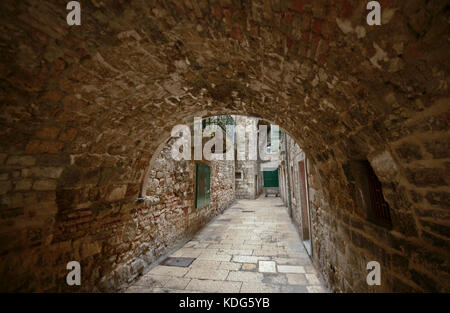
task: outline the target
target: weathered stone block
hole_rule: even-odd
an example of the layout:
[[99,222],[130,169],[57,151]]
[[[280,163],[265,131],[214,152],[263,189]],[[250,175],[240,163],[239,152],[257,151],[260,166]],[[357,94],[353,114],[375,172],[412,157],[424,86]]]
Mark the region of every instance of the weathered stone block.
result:
[[415,237],[419,234],[418,233],[416,222],[411,212],[409,212],[402,210],[394,210],[391,212],[394,228],[395,229],[404,234],[407,236],[411,236]]
[[412,281],[416,283],[417,285],[422,286],[423,289],[426,290],[433,292],[438,292],[440,288],[436,285],[436,281],[428,276],[427,274],[418,271],[414,269],[410,269],[411,275],[411,277]]
[[441,224],[426,220],[422,219],[420,221],[423,227],[425,227],[430,231],[440,235],[446,237],[450,239],[450,226]]
[[403,143],[401,146],[396,149],[397,154],[400,158],[406,162],[409,162],[415,160],[421,160],[423,157],[420,147],[418,145],[411,143]]
[[9,156],[6,162],[7,165],[15,165],[27,167],[25,166],[31,166],[35,164],[36,160],[34,157],[30,156]]
[[32,180],[30,179],[21,179],[15,183],[15,190],[19,191],[22,190],[27,190],[31,189],[32,184]]
[[11,190],[12,190],[12,183],[9,181],[3,181],[1,182],[0,183],[0,195],[1,195],[5,194]]
[[[59,167],[32,167],[29,171],[31,174],[37,177],[54,178],[59,178],[63,170],[63,168]],[[27,172],[27,176],[29,175]]]
[[59,136],[59,140],[64,141],[70,141],[74,140],[77,134],[77,130],[74,128],[69,128],[62,131]]
[[33,189],[36,190],[42,191],[47,190],[55,190],[57,185],[57,181],[55,180],[45,179],[43,180],[38,180],[33,183]]
[[450,193],[442,191],[443,192],[427,192],[426,196],[425,197],[430,204],[434,206],[436,206],[440,208],[446,209],[450,208]]
[[53,154],[57,153],[61,151],[63,147],[63,143],[55,141],[45,141],[33,140],[28,143],[28,144],[25,151],[28,153],[33,154],[48,153]]
[[448,179],[445,172],[438,168],[417,168],[413,169],[409,168],[406,171],[407,178],[409,182],[417,186],[421,187],[425,187],[429,186],[429,187],[446,185],[446,180]]
[[382,152],[374,155],[371,161],[371,164],[380,181],[396,181],[396,177],[398,174],[398,168],[391,154],[387,150]]
[[98,242],[86,242],[81,244],[81,256],[82,258],[86,258],[97,254],[101,252],[102,247],[100,243]]
[[46,126],[39,130],[36,134],[36,136],[41,138],[48,139],[53,139],[57,138],[58,134],[60,130],[58,127],[52,126]]

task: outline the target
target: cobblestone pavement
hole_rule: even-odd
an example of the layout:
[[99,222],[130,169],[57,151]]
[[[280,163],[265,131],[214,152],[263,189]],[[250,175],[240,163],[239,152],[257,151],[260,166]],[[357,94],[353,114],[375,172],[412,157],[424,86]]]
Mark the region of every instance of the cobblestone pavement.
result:
[[214,219],[181,248],[169,256],[173,257],[196,258],[188,267],[157,265],[142,277],[133,285],[128,288],[126,292],[227,292],[231,293],[288,292],[302,293],[327,292],[320,280],[301,242],[298,234],[288,215],[287,208],[283,206],[280,198],[270,197],[266,198],[262,197],[256,200],[239,200],[222,214]]

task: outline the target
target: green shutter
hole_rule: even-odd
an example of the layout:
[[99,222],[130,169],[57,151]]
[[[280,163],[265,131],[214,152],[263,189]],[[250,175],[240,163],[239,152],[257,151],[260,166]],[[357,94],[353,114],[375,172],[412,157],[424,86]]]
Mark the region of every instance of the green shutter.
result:
[[196,187],[195,208],[202,208],[210,203],[210,167],[206,165],[198,163],[200,164],[196,164]]
[[210,202],[210,167],[206,166],[205,169],[205,173],[206,183],[205,188],[206,186],[205,193],[205,205],[209,204]]
[[278,168],[277,170],[271,171],[265,171],[263,172],[264,180],[264,187],[269,188],[279,187],[278,174]]

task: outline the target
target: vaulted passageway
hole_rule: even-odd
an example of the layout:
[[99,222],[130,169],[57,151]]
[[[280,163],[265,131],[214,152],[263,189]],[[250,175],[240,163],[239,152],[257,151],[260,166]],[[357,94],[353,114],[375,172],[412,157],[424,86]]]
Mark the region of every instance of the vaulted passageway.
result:
[[[335,291],[368,291],[366,283],[358,278],[365,269],[367,258],[377,258],[387,274],[377,291],[448,291],[450,287],[449,252],[449,174],[448,17],[448,5],[443,1],[382,1],[383,23],[378,27],[369,27],[365,22],[365,1],[347,0],[245,1],[90,1],[82,4],[82,26],[70,27],[66,24],[65,1],[46,2],[5,0],[0,5],[1,44],[0,89],[2,101],[0,139],[0,189],[1,205],[0,254],[1,291],[72,291],[65,283],[65,264],[73,258],[81,262],[88,278],[81,290],[113,290],[134,275],[129,269],[118,270],[123,254],[127,260],[140,252],[133,240],[143,230],[135,229],[137,211],[148,209],[153,204],[139,201],[145,176],[175,124],[188,124],[193,117],[226,114],[240,114],[261,117],[281,126],[305,152],[310,162],[311,214],[318,226],[317,248],[313,260]],[[361,204],[355,199],[356,185],[349,169],[351,161],[369,161],[382,186],[384,197],[392,209],[392,229],[386,229],[365,220],[360,214]],[[112,277],[108,283],[100,284],[105,277]]]

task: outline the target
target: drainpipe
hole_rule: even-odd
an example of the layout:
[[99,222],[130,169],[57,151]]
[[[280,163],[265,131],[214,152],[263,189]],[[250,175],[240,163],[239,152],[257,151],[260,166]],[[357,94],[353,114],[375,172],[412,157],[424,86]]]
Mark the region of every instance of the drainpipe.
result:
[[289,215],[292,219],[292,213],[291,194],[290,179],[290,175],[289,156],[287,146],[287,137],[286,133],[284,133],[285,149],[286,163],[287,171],[287,182],[288,200],[288,209]]

